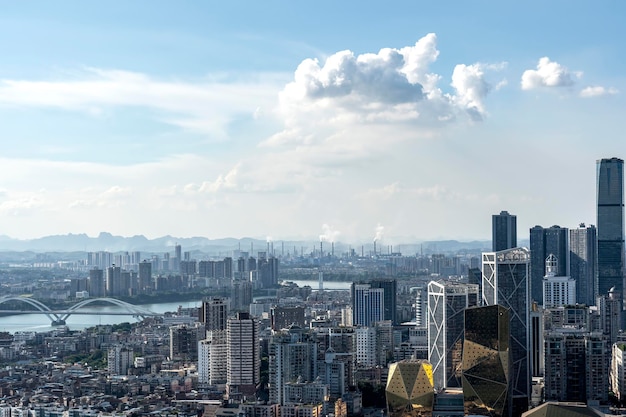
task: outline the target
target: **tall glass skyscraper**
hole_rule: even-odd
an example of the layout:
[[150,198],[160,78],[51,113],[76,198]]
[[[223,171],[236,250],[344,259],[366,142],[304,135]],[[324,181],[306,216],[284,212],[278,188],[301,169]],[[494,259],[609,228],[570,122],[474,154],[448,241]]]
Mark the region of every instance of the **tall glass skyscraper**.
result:
[[466,308],[476,306],[479,302],[478,285],[472,284],[466,284],[447,281],[431,281],[428,285],[428,360],[432,364],[435,389],[461,387],[461,363],[463,348],[464,326],[464,312]]
[[516,221],[516,216],[510,214],[506,211],[501,211],[500,215],[492,215],[492,252],[513,248],[517,246]]
[[397,281],[393,279],[379,279],[370,281],[371,288],[382,288],[384,291],[384,320],[390,320],[394,325],[398,324],[396,316],[397,314],[396,300],[397,294]]
[[510,408],[511,395],[510,391],[511,385],[510,353],[509,349],[510,339],[510,323],[509,310],[501,305],[490,305],[481,307],[469,308],[465,310],[465,336],[462,363],[462,385],[466,412],[470,415],[483,415],[495,417],[502,417],[507,415],[506,411]]
[[367,326],[371,326],[376,322],[384,320],[385,305],[384,292],[384,288],[374,288],[368,283],[353,283],[351,288],[353,315],[353,325]]
[[557,276],[569,276],[568,262],[569,258],[568,245],[568,229],[556,225],[546,228],[537,225],[530,229],[530,249],[531,253],[530,272],[530,276],[531,300],[543,305],[543,279],[546,274],[545,268],[547,259],[550,254],[557,258]]
[[623,298],[624,284],[624,184],[623,168],[624,164],[623,159],[615,158],[597,160],[597,232],[598,289],[599,295],[606,295],[613,286]]
[[589,306],[595,305],[598,292],[596,274],[597,276],[597,228],[593,225],[580,224],[579,228],[570,230],[569,241],[570,239],[570,275],[576,282],[576,302],[582,304]]
[[482,287],[483,305],[500,305],[509,309],[510,321],[510,334],[511,374],[513,409],[527,409],[530,396],[530,314],[529,279],[530,251],[525,248],[515,248],[507,250],[482,254],[482,268],[483,272]]

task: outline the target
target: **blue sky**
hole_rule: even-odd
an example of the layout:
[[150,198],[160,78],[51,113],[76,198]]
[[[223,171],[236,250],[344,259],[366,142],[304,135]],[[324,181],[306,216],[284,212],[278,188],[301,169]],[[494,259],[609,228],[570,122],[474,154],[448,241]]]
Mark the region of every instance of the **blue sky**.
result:
[[520,239],[533,225],[575,227],[581,222],[595,223],[595,160],[604,157],[624,157],[625,28],[623,2],[441,2],[249,2],[47,2],[5,3],[0,19],[0,164],[0,233],[28,239],[50,234],[111,232],[119,235],[235,237],[310,238],[356,242],[379,236],[390,244],[426,239],[489,239],[491,214],[504,210],[517,214]]

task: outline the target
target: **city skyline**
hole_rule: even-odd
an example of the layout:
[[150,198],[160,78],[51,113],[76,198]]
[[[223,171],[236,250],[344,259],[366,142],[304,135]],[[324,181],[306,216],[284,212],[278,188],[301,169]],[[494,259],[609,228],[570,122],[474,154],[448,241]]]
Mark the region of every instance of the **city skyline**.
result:
[[375,3],[335,3],[295,4],[273,1],[260,4],[187,4],[174,6],[164,2],[36,3],[36,8],[18,4],[7,6],[0,20],[0,114],[4,143],[0,181],[0,234],[22,239],[71,233],[160,236],[252,237],[279,240],[319,239],[324,241],[404,243],[411,240],[489,240],[492,215],[505,210],[516,216],[519,240],[535,225],[575,228],[579,223],[596,224],[595,160],[625,156],[619,133],[625,129],[623,117],[626,64],[622,59],[625,30],[620,20],[626,6],[620,3],[529,2],[522,10],[513,5],[439,3],[435,5],[407,4],[397,7]]

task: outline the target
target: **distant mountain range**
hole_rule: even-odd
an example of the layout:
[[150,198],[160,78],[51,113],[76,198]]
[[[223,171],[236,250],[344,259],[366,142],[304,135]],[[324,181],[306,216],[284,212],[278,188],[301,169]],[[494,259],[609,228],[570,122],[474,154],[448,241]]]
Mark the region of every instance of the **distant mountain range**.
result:
[[265,248],[266,242],[261,240],[246,238],[239,239],[231,238],[216,239],[212,240],[204,237],[178,238],[169,235],[153,239],[149,239],[142,235],[138,235],[130,237],[116,236],[106,232],[102,232],[96,237],[90,237],[85,234],[52,235],[35,239],[25,240],[16,239],[0,234],[0,251],[63,252],[89,252],[102,251],[115,252],[126,251],[159,252],[173,251],[176,244],[180,244],[184,251],[193,251],[220,250],[225,247],[232,251],[241,245],[242,249],[249,248],[251,243],[261,251],[261,247]]
[[[142,235],[129,237],[117,236],[102,231],[97,237],[90,237],[85,234],[52,235],[35,239],[25,240],[16,239],[0,234],[0,251],[8,252],[84,252],[107,251],[112,252],[129,251],[138,251],[152,253],[173,252],[176,244],[181,245],[183,251],[212,253],[226,255],[235,250],[249,251],[255,252],[267,250],[268,244],[265,240],[252,238],[230,238],[210,239],[203,237],[179,238],[171,236],[165,236],[153,239],[149,239]],[[454,240],[408,242],[406,244],[391,246],[380,244],[377,248],[377,253],[400,252],[406,255],[421,253],[427,254],[434,253],[489,251],[491,247],[491,241],[476,241],[462,242]],[[286,253],[294,251],[308,253],[319,249],[319,241],[307,240],[309,241],[273,241],[273,249],[276,254]],[[373,243],[356,246],[338,242],[333,245],[337,254],[353,248],[359,255],[362,250],[365,254],[373,252]],[[331,252],[331,243],[323,242],[323,252]],[[519,244],[527,246],[527,241]]]

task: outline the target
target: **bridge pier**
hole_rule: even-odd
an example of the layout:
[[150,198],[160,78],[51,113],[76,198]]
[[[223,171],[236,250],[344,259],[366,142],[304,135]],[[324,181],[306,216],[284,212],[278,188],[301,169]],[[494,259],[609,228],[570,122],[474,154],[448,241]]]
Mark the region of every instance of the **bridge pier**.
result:
[[66,325],[66,321],[62,319],[56,319],[58,320],[53,320],[51,323],[52,326],[61,326]]

